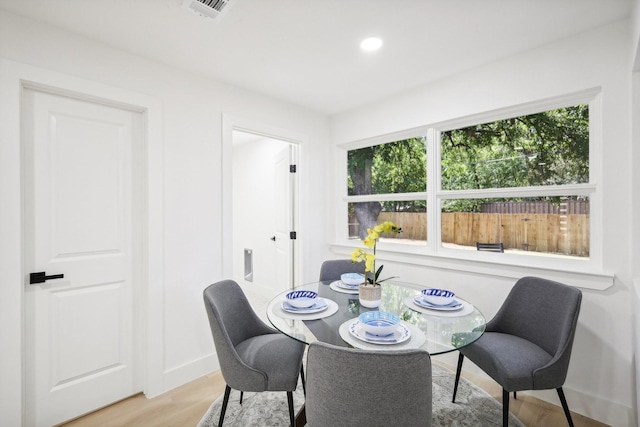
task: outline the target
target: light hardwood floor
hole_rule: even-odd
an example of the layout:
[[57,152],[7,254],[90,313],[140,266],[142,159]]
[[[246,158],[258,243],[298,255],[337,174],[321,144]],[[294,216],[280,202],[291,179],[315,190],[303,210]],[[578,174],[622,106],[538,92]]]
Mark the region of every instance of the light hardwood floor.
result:
[[[224,392],[225,384],[219,370],[150,400],[141,394],[129,398],[65,424],[64,427],[174,427],[195,427],[212,402]],[[510,410],[528,427],[551,427],[567,425],[562,408],[530,396],[520,393],[517,399],[510,399]],[[500,402],[502,390],[496,383],[483,377],[466,374],[464,376],[485,390]],[[576,427],[606,427],[606,424],[595,421],[573,412],[572,417]]]
[[195,427],[214,400],[224,392],[225,384],[220,371],[215,372],[172,390],[152,399],[147,399],[143,394],[139,394],[62,425],[66,427],[99,427]]

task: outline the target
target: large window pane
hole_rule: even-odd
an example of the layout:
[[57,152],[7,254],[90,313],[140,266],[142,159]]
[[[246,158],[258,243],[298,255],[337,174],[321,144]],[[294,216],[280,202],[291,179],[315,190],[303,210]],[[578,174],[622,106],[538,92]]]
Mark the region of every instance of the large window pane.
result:
[[348,234],[350,239],[364,239],[367,234],[367,229],[372,226],[362,226],[355,213],[360,210],[377,212],[376,219],[372,221],[374,225],[386,221],[390,221],[402,228],[403,232],[392,236],[381,236],[381,242],[387,239],[394,239],[403,243],[412,243],[425,244],[427,237],[427,218],[426,201],[422,200],[417,200],[413,201],[397,201],[348,203]]
[[476,243],[503,243],[505,252],[532,252],[584,258],[589,258],[590,239],[589,214],[590,209],[588,197],[541,197],[525,199],[451,199],[442,201],[442,246],[463,249],[476,250]]
[[[425,193],[427,184],[426,163],[426,137],[421,136],[348,151],[347,166],[348,178],[347,183],[349,196],[410,193]],[[426,201],[369,201],[349,204],[349,236],[357,236],[362,239],[367,236],[367,230],[383,220],[379,217],[382,212],[426,212]]]
[[348,195],[365,195],[422,192],[426,191],[426,137],[417,137],[348,151]]
[[441,133],[441,156],[442,190],[481,189],[587,183],[589,179],[589,112],[586,104],[491,122]]

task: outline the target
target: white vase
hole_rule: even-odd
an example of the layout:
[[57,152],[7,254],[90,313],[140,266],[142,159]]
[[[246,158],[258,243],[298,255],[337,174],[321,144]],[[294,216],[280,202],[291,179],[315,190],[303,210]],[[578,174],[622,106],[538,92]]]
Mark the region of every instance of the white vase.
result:
[[376,308],[381,304],[382,288],[379,284],[375,286],[370,284],[361,284],[359,287],[359,297],[360,305],[367,308]]

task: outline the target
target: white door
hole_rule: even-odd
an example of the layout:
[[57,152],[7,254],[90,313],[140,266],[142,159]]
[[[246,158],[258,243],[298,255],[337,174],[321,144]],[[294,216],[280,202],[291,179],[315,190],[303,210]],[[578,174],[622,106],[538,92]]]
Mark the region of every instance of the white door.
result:
[[282,291],[292,288],[294,283],[293,258],[293,246],[296,241],[291,239],[290,232],[295,230],[293,220],[292,205],[293,183],[296,175],[290,172],[290,165],[293,164],[293,146],[289,144],[279,152],[276,158],[275,165],[275,189],[274,193],[275,203],[275,249],[276,255],[275,275],[276,289]]
[[62,422],[141,391],[135,342],[138,322],[133,310],[134,282],[139,275],[133,267],[133,258],[139,256],[139,239],[131,238],[138,232],[135,200],[141,198],[133,184],[132,163],[140,151],[141,120],[140,113],[34,90],[25,90],[23,103],[24,195],[25,269],[27,273],[43,272],[64,277],[34,284],[25,283],[25,393],[27,426],[47,426]]

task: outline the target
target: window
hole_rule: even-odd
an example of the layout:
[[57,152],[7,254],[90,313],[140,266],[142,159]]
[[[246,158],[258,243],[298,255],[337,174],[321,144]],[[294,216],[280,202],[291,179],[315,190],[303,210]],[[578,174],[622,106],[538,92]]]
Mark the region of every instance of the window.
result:
[[[535,112],[537,106],[531,106],[529,112],[519,109],[524,114],[500,113],[488,120],[429,127],[414,132],[416,136],[354,149],[347,151],[347,207],[349,238],[360,238],[371,225],[389,219],[404,228],[398,239],[402,243],[418,243],[436,252],[441,249],[476,251],[476,243],[502,243],[506,254],[541,255],[560,258],[589,259],[591,252],[590,202],[596,187],[590,183],[590,99],[584,99],[578,101],[551,103]],[[427,233],[439,238],[427,241]],[[427,206],[438,207],[427,213]]]

